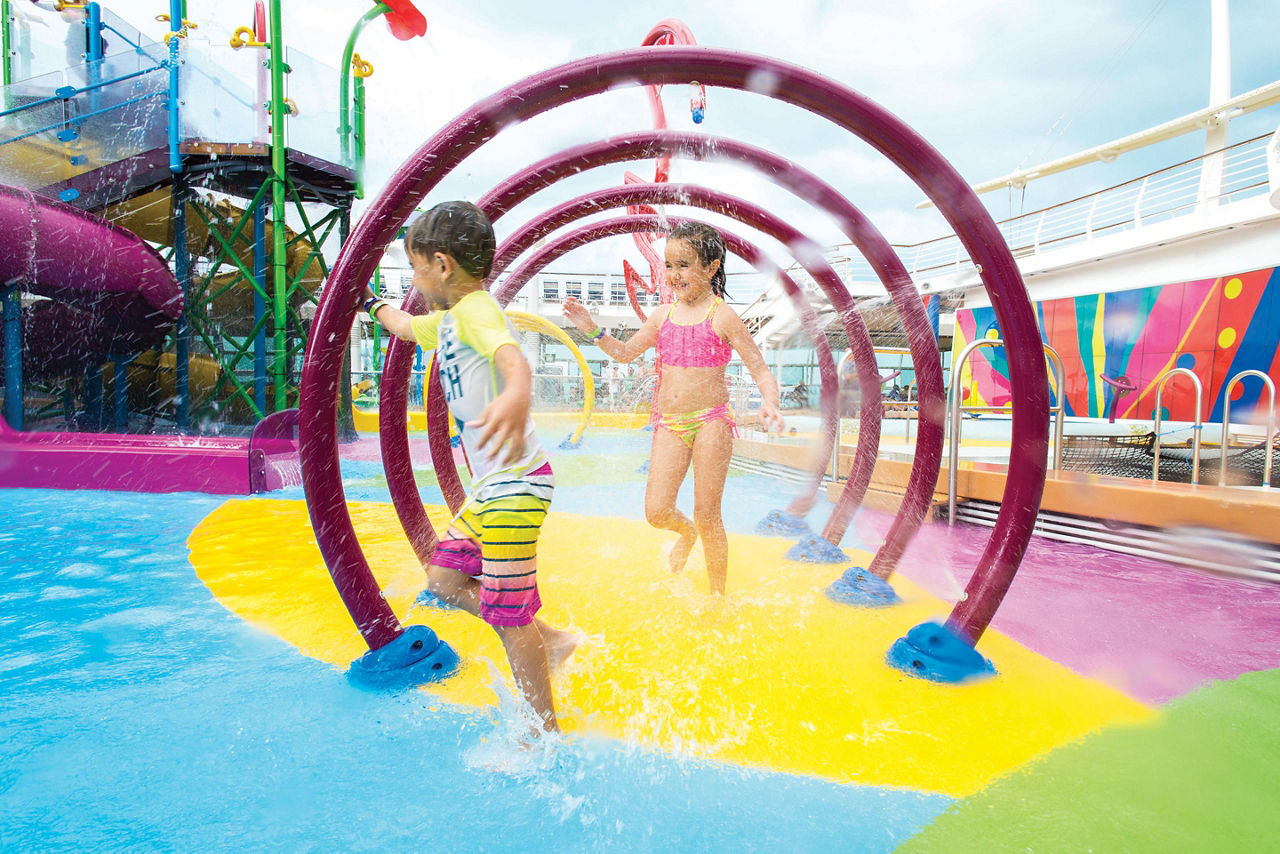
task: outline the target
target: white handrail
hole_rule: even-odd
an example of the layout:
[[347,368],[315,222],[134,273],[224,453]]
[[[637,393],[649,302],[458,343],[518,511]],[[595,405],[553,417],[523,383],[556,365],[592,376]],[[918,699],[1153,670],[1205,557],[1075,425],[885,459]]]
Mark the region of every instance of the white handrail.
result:
[[1229,437],[1231,393],[1235,385],[1246,377],[1251,376],[1260,378],[1269,392],[1269,405],[1266,426],[1265,460],[1262,487],[1270,488],[1274,442],[1276,411],[1275,412],[1276,391],[1274,383],[1268,375],[1258,370],[1246,370],[1238,373],[1229,381],[1223,393],[1224,404],[1219,486],[1226,486],[1227,453]]
[[[1006,411],[1005,407],[995,407],[961,406],[959,388],[960,377],[971,353],[979,347],[988,346],[1003,346],[1003,340],[998,338],[984,338],[968,343],[953,363],[948,395],[949,419],[950,432],[948,450],[949,459],[948,480],[948,525],[954,525],[955,518],[961,424],[961,411],[986,411],[991,412]],[[1061,358],[1054,348],[1044,342],[1043,348],[1053,367],[1057,393],[1057,403],[1049,408],[1055,416],[1054,457],[1054,470],[1061,469],[1062,447],[1065,417],[1065,399],[1064,392],[1065,374]]]
[[1162,375],[1156,387],[1155,409],[1153,430],[1155,434],[1154,443],[1154,455],[1152,481],[1158,483],[1160,461],[1162,414],[1162,393],[1166,382],[1178,375],[1188,376],[1192,381],[1195,392],[1195,419],[1193,427],[1192,485],[1199,484],[1199,473],[1203,424],[1201,420],[1202,402],[1202,385],[1198,376],[1187,368],[1173,368]]

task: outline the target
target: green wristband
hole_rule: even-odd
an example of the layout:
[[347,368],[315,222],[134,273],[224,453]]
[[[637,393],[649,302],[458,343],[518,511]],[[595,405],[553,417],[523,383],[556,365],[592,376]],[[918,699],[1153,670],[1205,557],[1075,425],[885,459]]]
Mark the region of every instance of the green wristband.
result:
[[603,329],[597,326],[592,332],[587,333],[588,339],[595,341],[601,338],[606,333]]

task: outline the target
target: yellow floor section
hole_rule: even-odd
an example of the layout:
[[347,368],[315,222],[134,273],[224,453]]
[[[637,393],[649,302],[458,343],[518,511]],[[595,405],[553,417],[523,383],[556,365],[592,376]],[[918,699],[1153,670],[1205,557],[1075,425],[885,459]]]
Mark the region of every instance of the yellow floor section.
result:
[[[724,601],[708,597],[698,551],[680,576],[663,569],[661,555],[672,536],[636,522],[551,512],[539,548],[543,620],[582,631],[588,639],[553,684],[566,730],[589,730],[650,746],[735,763],[856,783],[904,787],[963,797],[1047,750],[1107,725],[1148,720],[1151,710],[1099,682],[1086,679],[990,630],[978,647],[1000,670],[997,678],[965,686],[940,685],[905,676],[883,663],[889,645],[919,621],[944,617],[950,608],[899,576],[893,582],[906,604],[886,610],[856,609],[831,603],[821,592],[845,567],[786,561],[787,540],[730,534],[730,594]],[[315,658],[344,667],[366,650],[320,559],[303,502],[233,498],[207,517],[189,537],[192,565],[217,598],[232,612]],[[476,706],[495,703],[491,662],[510,680],[502,649],[491,629],[469,615],[412,605],[424,581],[390,504],[351,504],[357,534],[391,606],[405,622],[430,624],[467,662],[458,676],[428,689],[446,701]],[[438,529],[446,520],[444,508],[428,508]]]

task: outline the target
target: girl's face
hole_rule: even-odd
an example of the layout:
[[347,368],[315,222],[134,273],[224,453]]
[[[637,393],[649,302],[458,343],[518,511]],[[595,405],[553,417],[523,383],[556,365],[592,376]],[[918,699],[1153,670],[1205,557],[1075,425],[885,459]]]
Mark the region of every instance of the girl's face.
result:
[[713,260],[708,264],[703,263],[691,243],[683,239],[668,239],[665,248],[665,259],[666,279],[676,298],[686,302],[696,302],[711,293],[711,279],[721,266],[719,260]]

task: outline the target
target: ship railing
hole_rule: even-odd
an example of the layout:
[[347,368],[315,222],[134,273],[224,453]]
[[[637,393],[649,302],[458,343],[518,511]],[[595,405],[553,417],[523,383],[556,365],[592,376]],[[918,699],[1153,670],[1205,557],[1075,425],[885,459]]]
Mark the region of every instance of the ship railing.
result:
[[[960,382],[964,369],[971,354],[980,347],[1003,347],[1003,340],[999,338],[984,338],[970,342],[958,355],[952,369],[948,400],[949,428],[948,449],[948,523],[954,525],[956,514],[959,456],[963,412],[1011,412],[1008,406],[981,406],[963,403]],[[1061,470],[1063,438],[1065,423],[1065,370],[1059,354],[1049,344],[1043,344],[1045,355],[1050,364],[1054,381],[1054,390],[1057,400],[1050,407],[1049,414],[1054,415],[1053,450],[1052,468]]]
[[1194,390],[1194,407],[1196,416],[1192,429],[1192,467],[1191,484],[1199,484],[1199,477],[1203,424],[1201,420],[1202,404],[1202,384],[1198,376],[1191,370],[1184,368],[1173,368],[1163,373],[1156,386],[1155,409],[1153,420],[1154,443],[1152,481],[1159,481],[1163,413],[1162,396],[1166,383],[1177,376],[1184,375],[1191,380]]
[[[1023,258],[1193,214],[1197,210],[1239,201],[1270,192],[1267,147],[1272,134],[1263,134],[1075,199],[996,223],[1015,257]],[[973,266],[957,236],[953,234],[920,243],[893,245],[916,281],[971,271]],[[850,245],[842,244],[833,249],[849,282],[871,283],[878,280],[870,266]],[[1221,157],[1223,164],[1221,191],[1206,198],[1201,196],[1200,177],[1204,160]]]

